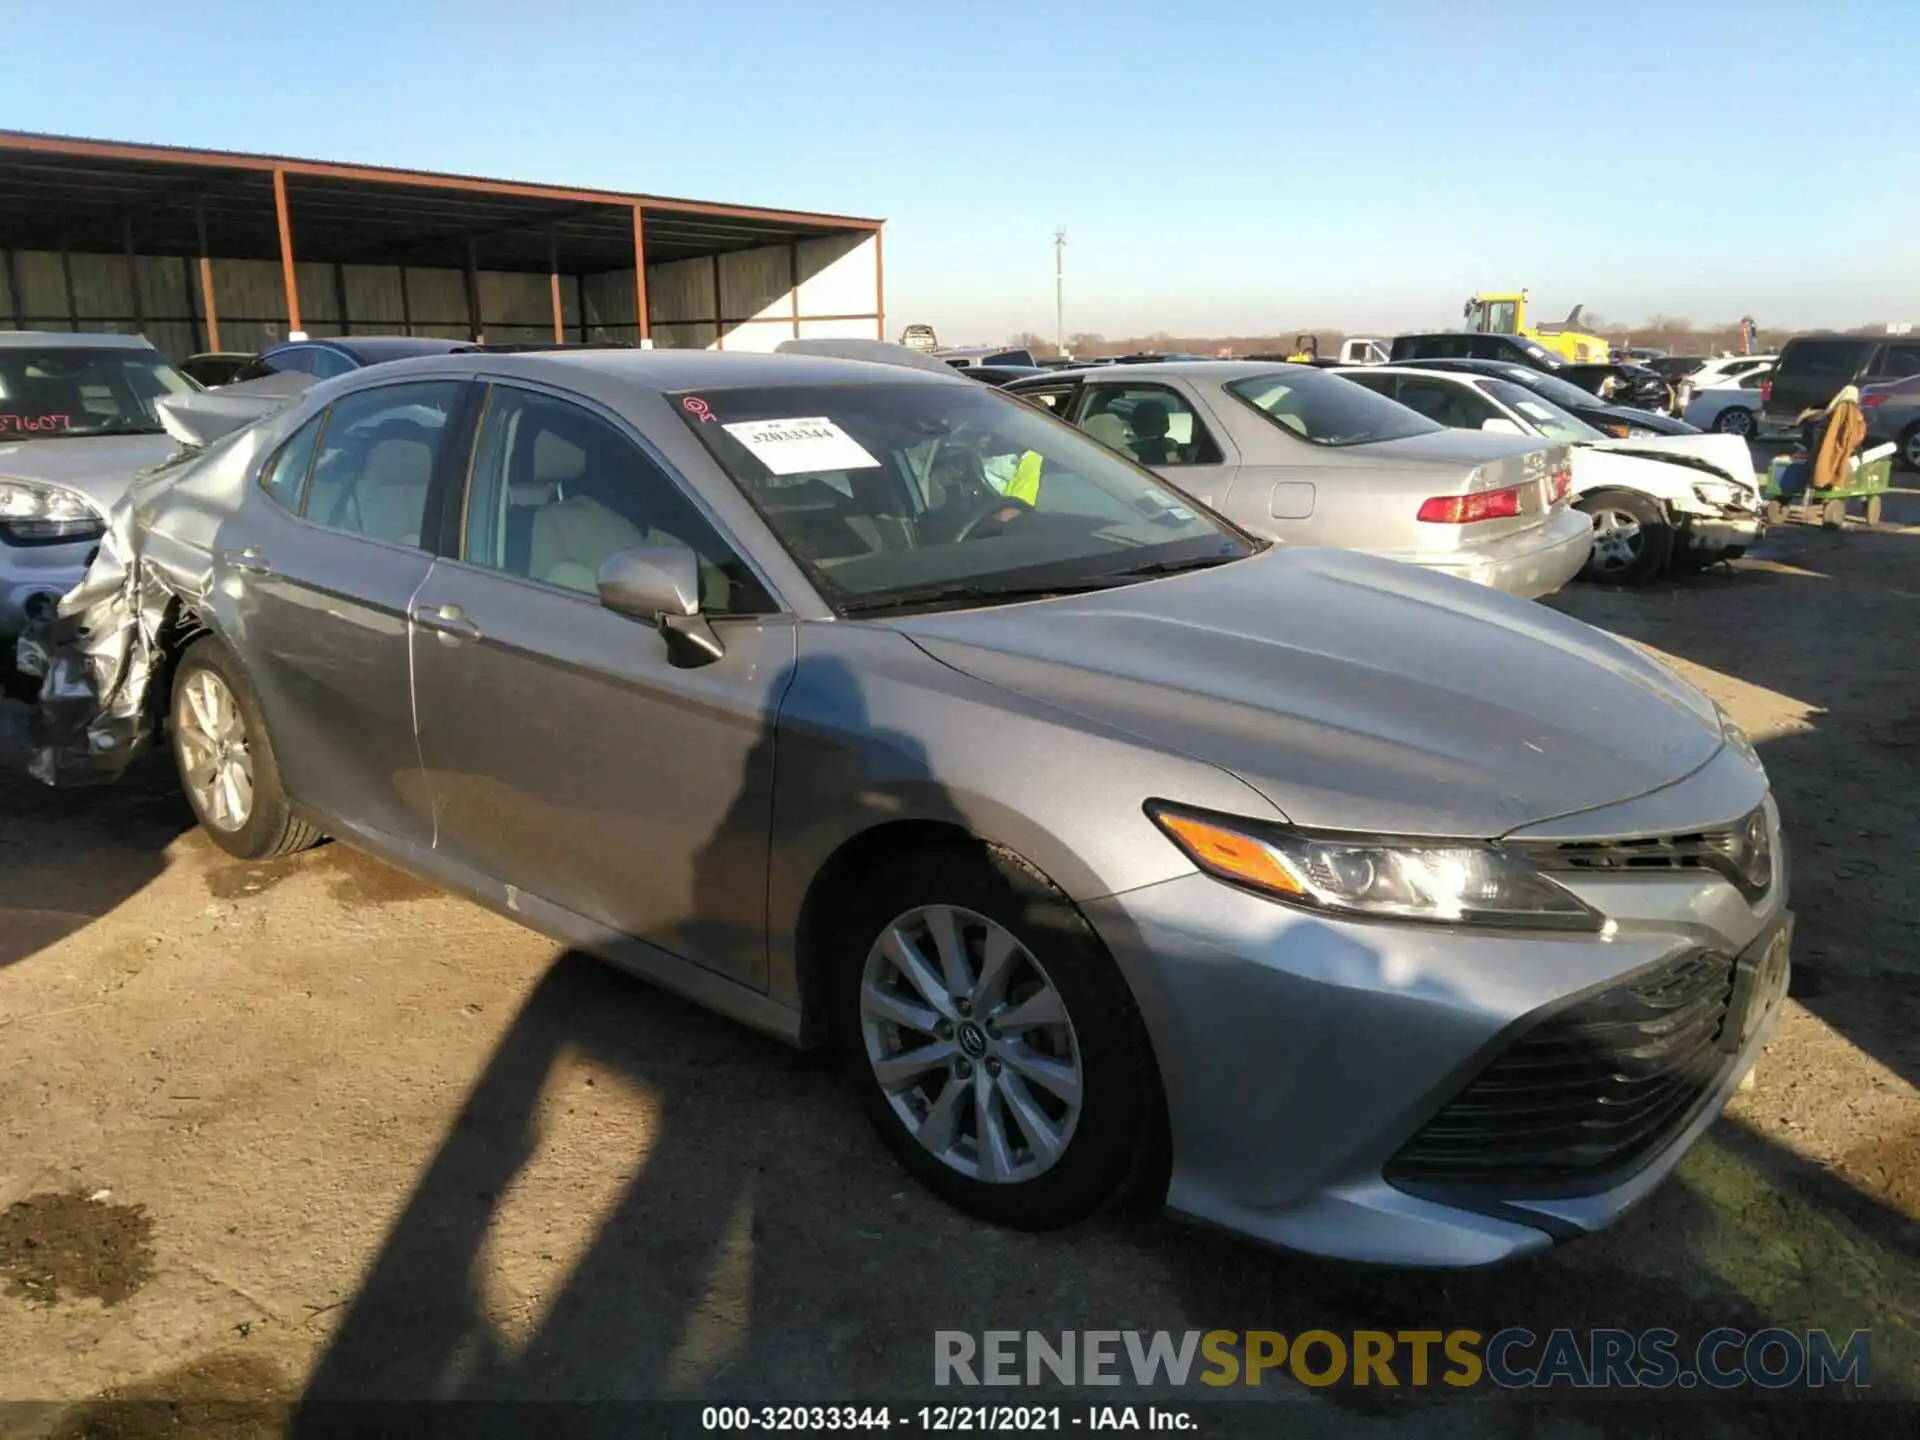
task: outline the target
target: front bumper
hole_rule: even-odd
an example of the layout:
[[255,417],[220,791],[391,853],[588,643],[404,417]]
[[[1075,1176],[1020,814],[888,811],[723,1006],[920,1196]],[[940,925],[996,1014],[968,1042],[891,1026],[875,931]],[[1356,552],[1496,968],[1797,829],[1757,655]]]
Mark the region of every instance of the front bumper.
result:
[[1785,858],[1776,845],[1774,883],[1758,906],[1718,876],[1630,873],[1568,883],[1616,922],[1604,936],[1522,935],[1337,920],[1282,906],[1194,874],[1084,906],[1140,1001],[1166,1089],[1173,1151],[1168,1207],[1189,1217],[1274,1245],[1359,1261],[1409,1266],[1468,1267],[1504,1261],[1605,1226],[1654,1189],[1722,1110],[1764,1045],[1785,997],[1784,957],[1763,993],[1735,995],[1737,1033],[1702,1088],[1647,1152],[1575,1193],[1533,1181],[1453,1199],[1394,1185],[1385,1173],[1410,1140],[1500,1054],[1545,1018],[1704,950],[1739,959],[1746,976],[1787,918]]
[[1446,573],[1531,600],[1554,593],[1571,581],[1585,566],[1591,552],[1593,536],[1591,519],[1568,506],[1536,528],[1490,542],[1470,543],[1449,551],[1393,553],[1388,557]]
[[98,537],[70,543],[18,547],[0,539],[0,643],[0,658],[12,664],[12,643],[39,613],[50,613],[62,596],[80,583],[100,542]]
[[1756,543],[1765,534],[1765,522],[1760,516],[1736,512],[1716,517],[1688,515],[1684,533],[1684,542],[1689,549],[1717,553],[1732,547],[1746,548]]

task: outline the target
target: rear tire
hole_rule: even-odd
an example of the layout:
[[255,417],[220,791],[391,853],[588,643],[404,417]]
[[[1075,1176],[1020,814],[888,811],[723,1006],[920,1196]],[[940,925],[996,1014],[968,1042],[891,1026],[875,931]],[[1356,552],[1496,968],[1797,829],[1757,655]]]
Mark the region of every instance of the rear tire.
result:
[[1716,416],[1711,427],[1714,432],[1735,435],[1751,440],[1755,432],[1755,418],[1753,412],[1740,407],[1729,407]]
[[1577,507],[1592,518],[1595,528],[1594,548],[1581,577],[1597,583],[1618,586],[1636,586],[1649,583],[1666,571],[1675,547],[1676,535],[1659,503],[1639,493],[1617,489],[1604,489],[1582,497]]
[[1920,423],[1907,427],[1898,439],[1897,457],[1899,464],[1907,470],[1920,471]]
[[[1011,855],[972,845],[955,844],[901,856],[870,876],[838,925],[827,962],[831,1031],[869,1119],[902,1166],[952,1206],[994,1223],[1031,1231],[1069,1225],[1132,1195],[1157,1171],[1165,1153],[1165,1107],[1149,1041],[1130,990],[1094,932],[1068,898]],[[994,953],[1012,954],[996,993],[988,960]],[[920,979],[892,961],[910,945]],[[1038,1105],[1041,1139],[1016,1109]],[[953,974],[942,963],[948,954],[959,955],[963,973]],[[1043,1007],[1062,1022],[1027,1024]],[[924,1050],[934,1058],[918,1067],[910,1062]],[[1079,1097],[1066,1102],[1056,1085]]]
[[281,857],[312,847],[325,837],[315,827],[295,817],[286,794],[256,697],[239,665],[218,638],[205,635],[186,648],[174,670],[169,711],[172,747],[184,792],[203,830],[217,847],[234,857],[255,861]]

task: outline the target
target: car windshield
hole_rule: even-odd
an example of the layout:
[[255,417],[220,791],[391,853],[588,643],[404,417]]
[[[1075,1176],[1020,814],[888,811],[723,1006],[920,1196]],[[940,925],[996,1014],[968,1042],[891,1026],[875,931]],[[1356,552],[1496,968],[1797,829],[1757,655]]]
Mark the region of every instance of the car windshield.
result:
[[1290,366],[1228,383],[1225,388],[1294,438],[1326,447],[1341,447],[1408,438],[1437,432],[1445,428],[1405,407],[1343,377],[1303,367]]
[[1563,410],[1540,395],[1524,387],[1504,380],[1488,379],[1483,383],[1487,393],[1524,417],[1526,421],[1548,439],[1569,443],[1607,439],[1603,432]]
[[1175,490],[1070,428],[986,386],[934,381],[701,390],[671,397],[687,423],[833,605],[847,613],[952,601],[983,602],[1104,586],[1244,557],[1261,547]]
[[1570,382],[1519,367],[1510,367],[1506,373],[1512,382],[1541,396],[1561,407],[1590,407],[1602,403],[1597,396]]
[[154,401],[166,396],[196,392],[199,388],[152,349],[64,345],[43,348],[0,348],[0,440],[53,439],[103,435],[163,433]]

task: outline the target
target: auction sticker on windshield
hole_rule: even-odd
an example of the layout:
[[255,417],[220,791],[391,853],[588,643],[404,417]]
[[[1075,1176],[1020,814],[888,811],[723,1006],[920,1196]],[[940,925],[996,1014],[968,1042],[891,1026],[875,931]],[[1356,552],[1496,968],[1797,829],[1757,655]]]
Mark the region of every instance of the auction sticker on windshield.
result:
[[814,472],[876,467],[881,463],[827,416],[760,420],[725,424],[724,430],[744,445],[772,474],[784,476]]

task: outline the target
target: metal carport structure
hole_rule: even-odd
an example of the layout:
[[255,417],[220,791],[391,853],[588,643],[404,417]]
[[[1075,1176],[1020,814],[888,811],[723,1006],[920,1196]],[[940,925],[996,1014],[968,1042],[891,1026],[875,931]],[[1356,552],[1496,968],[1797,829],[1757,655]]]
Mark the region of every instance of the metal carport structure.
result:
[[627,340],[660,345],[768,350],[787,338],[885,337],[882,220],[298,159],[0,131],[0,314],[12,328],[140,332],[176,358],[197,350],[255,349],[289,335],[410,334],[496,340]]

